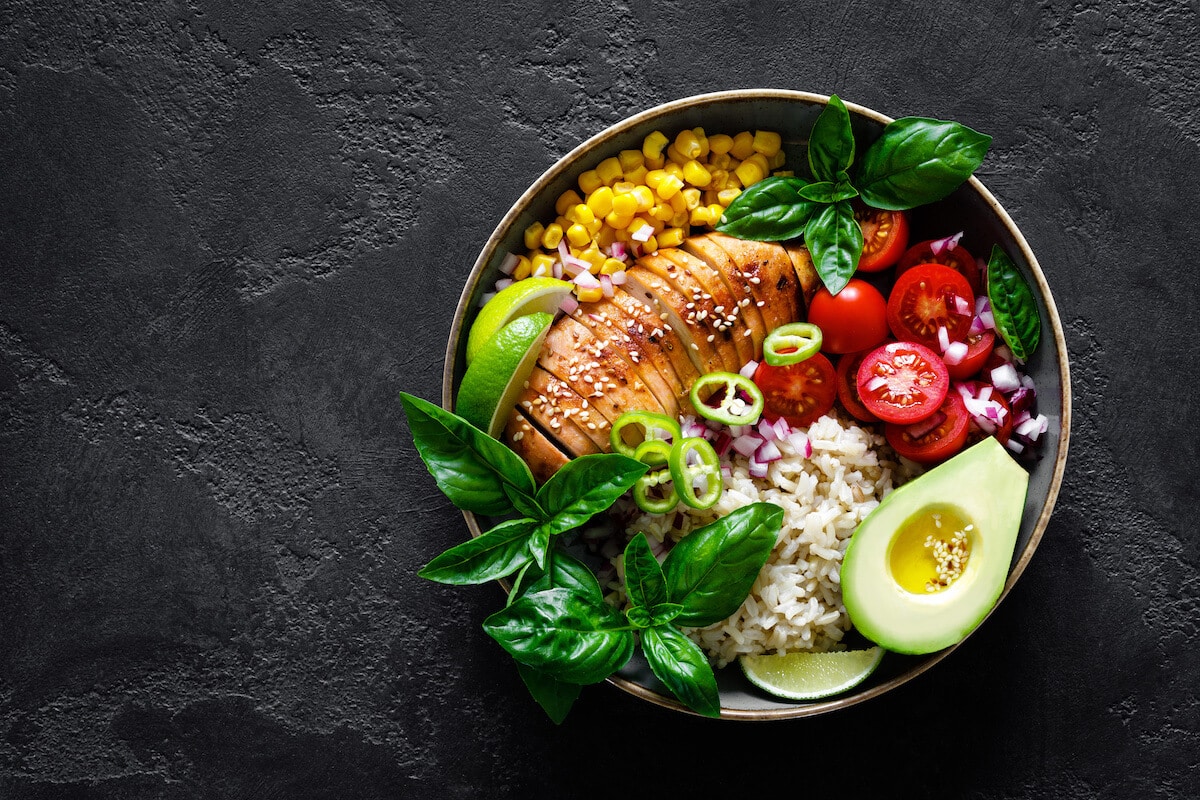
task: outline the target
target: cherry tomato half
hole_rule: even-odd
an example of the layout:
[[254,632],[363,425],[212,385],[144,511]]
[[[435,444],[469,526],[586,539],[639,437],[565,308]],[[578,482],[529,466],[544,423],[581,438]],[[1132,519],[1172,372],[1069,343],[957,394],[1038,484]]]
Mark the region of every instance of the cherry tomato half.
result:
[[845,354],[839,360],[836,367],[837,379],[837,391],[838,399],[849,414],[860,421],[867,422],[877,422],[878,418],[864,406],[858,392],[857,381],[858,370],[863,360],[872,350],[868,349],[857,352]]
[[[950,341],[964,341],[968,333],[974,307],[974,295],[966,278],[951,268],[937,264],[924,264],[913,268],[897,279],[887,303],[887,322],[897,339],[917,342],[940,352],[938,333],[940,327],[945,327]],[[967,314],[959,313],[956,298],[961,298],[969,306]]]
[[823,287],[817,291],[809,305],[808,321],[822,329],[822,350],[831,353],[847,353],[874,347],[888,337],[888,318],[887,301],[875,287],[863,280],[852,278],[836,296]]
[[930,420],[907,425],[889,424],[885,425],[885,436],[888,442],[899,455],[921,464],[928,464],[942,461],[960,451],[967,441],[969,416],[965,404],[957,392],[949,392],[938,410],[936,424],[930,424]]
[[907,216],[904,212],[863,207],[855,210],[855,218],[862,229],[864,244],[858,267],[862,272],[877,272],[892,266],[900,259],[908,245],[909,231]]
[[888,343],[868,353],[858,371],[857,386],[863,405],[880,419],[886,422],[909,424],[924,419],[937,411],[947,395],[949,387],[949,375],[943,360],[931,350],[917,343],[901,341]]
[[792,427],[807,427],[832,409],[837,392],[835,371],[831,362],[820,352],[803,361],[777,368],[764,362],[760,363],[753,376],[753,381],[763,393],[765,400],[764,417],[774,420],[783,417]]
[[964,276],[972,288],[973,295],[983,294],[980,270],[973,255],[960,245],[952,249],[943,248],[939,254],[934,255],[931,246],[934,240],[925,240],[910,247],[898,261],[896,267],[896,277],[898,278],[911,268],[921,264],[936,263],[951,267]]
[[966,380],[976,375],[988,360],[992,353],[995,341],[995,334],[989,330],[985,330],[979,333],[968,333],[965,342],[968,348],[966,356],[957,364],[946,364],[951,380]]

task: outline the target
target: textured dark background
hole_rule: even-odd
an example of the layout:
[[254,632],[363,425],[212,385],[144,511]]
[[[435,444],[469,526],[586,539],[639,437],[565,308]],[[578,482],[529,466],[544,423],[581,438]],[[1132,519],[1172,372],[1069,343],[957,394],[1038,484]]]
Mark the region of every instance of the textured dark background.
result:
[[[1200,541],[1195,522],[1197,296],[1195,209],[1200,185],[1200,27],[1197,2],[884,2],[491,4],[196,0],[62,4],[5,0],[0,18],[0,798],[308,798],[662,796],[770,793],[992,798],[1179,798],[1200,796]],[[698,720],[637,702],[607,685],[589,688],[563,728],[548,723],[479,625],[501,598],[496,588],[447,589],[417,580],[413,570],[466,533],[415,457],[395,397],[400,388],[437,398],[445,339],[463,279],[491,229],[527,184],[570,147],[630,113],[678,96],[748,85],[830,92],[889,114],[953,117],[996,137],[980,176],[1022,227],[1056,295],[1072,358],[1076,417],[1067,476],[1054,518],[1025,576],[995,616],[945,663],[890,695],[832,716],[762,726]]]

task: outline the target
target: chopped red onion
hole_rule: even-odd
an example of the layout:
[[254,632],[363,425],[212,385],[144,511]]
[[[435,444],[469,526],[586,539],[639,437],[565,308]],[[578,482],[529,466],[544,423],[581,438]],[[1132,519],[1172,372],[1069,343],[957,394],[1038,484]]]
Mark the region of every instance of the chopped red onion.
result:
[[604,298],[612,298],[614,291],[612,281],[610,276],[606,274],[600,274],[598,277]]
[[625,284],[627,280],[627,276],[625,270],[620,270],[615,272],[610,276],[612,284],[615,286],[620,286]]
[[635,241],[643,243],[648,241],[654,235],[654,229],[652,225],[648,224],[644,224],[631,234],[630,238]]
[[944,360],[947,365],[956,365],[961,363],[966,356],[968,351],[968,345],[964,342],[952,342],[943,355]]
[[976,395],[978,399],[986,401],[991,399],[993,389],[993,385],[984,384],[977,389]]
[[481,307],[487,304],[491,299],[495,297],[496,292],[489,292],[483,294],[480,298],[479,302],[479,306]]
[[780,416],[773,425],[776,440],[784,439],[790,434],[791,430],[787,420]]
[[688,417],[685,422],[681,425],[682,435],[686,438],[703,437],[708,432],[708,428],[704,425],[692,418]]
[[753,428],[749,425],[733,425],[728,427],[731,436],[735,438],[753,433]]
[[727,431],[721,431],[717,433],[714,449],[719,458],[727,455],[732,446],[733,438]]
[[1005,393],[1014,392],[1022,387],[1019,376],[1015,368],[1012,364],[1005,364],[993,369],[990,374],[992,383],[998,390]]
[[586,289],[592,289],[601,288],[600,282],[590,272],[584,271],[574,277],[574,283],[581,288]]
[[774,440],[776,437],[776,432],[772,424],[764,418],[760,420],[757,430],[759,434],[764,440],[769,442]]
[[732,446],[735,451],[744,456],[749,457],[753,456],[758,449],[765,441],[759,436],[753,433],[735,437],[732,442]]
[[989,309],[980,314],[979,317],[981,324],[985,329],[991,330],[995,330],[995,322],[993,312]]
[[1005,445],[1010,451],[1016,454],[1021,454],[1024,450],[1024,446],[1019,442],[1013,438],[1009,438]]
[[560,303],[559,307],[565,314],[573,314],[578,309],[579,305],[577,298],[572,294],[568,293]]
[[505,275],[511,276],[515,270],[519,262],[519,258],[516,254],[509,252],[502,261],[499,267],[499,271]]
[[999,344],[994,348],[993,352],[996,356],[1007,362],[1011,363],[1015,360],[1012,351],[1005,345]]
[[1035,390],[1035,384],[1034,380],[1030,375],[1026,374],[1022,374],[1020,377],[1021,382],[1023,387],[1031,391]]
[[552,277],[562,280],[564,276],[564,267],[561,261],[555,261],[551,268]]
[[758,461],[753,458],[751,458],[748,464],[748,471],[751,476],[757,478],[766,478],[769,472],[769,465]]
[[497,292],[501,291],[514,283],[513,279],[509,278],[504,278],[496,281],[495,288]]
[[991,310],[989,298],[985,295],[980,295],[976,296],[975,313],[980,316],[983,312]]
[[937,334],[940,351],[944,354],[949,347],[950,343],[948,332],[946,326],[939,326]]
[[739,371],[739,374],[743,377],[752,378],[759,365],[758,361],[752,359],[745,364]]
[[972,316],[972,307],[970,302],[964,298],[958,295],[954,295],[955,308],[958,314],[962,316]]
[[810,458],[812,454],[812,448],[811,443],[807,435],[802,432],[794,431],[787,436],[787,440],[796,452],[806,458]]
[[934,430],[947,419],[947,415],[941,411],[936,411],[929,417],[916,423],[906,426],[906,433],[914,439],[919,439]]
[[956,248],[963,235],[962,230],[958,233],[948,237],[931,242],[930,248],[934,256],[940,255],[943,250],[952,250]]
[[997,428],[994,424],[985,418],[977,417],[971,417],[971,423],[987,434],[992,434],[996,432]]
[[770,463],[778,460],[782,458],[782,453],[777,445],[772,441],[768,441],[763,443],[754,455],[754,459],[762,463]]
[[627,259],[627,255],[626,246],[624,242],[617,241],[612,243],[609,249],[610,256],[619,260],[623,261]]
[[701,496],[707,493],[708,489],[708,476],[704,473],[699,473],[693,477],[692,486],[697,496]]
[[1010,405],[1015,413],[1023,413],[1028,414],[1036,395],[1035,391],[1027,387],[1024,384],[1013,393],[1009,400]]

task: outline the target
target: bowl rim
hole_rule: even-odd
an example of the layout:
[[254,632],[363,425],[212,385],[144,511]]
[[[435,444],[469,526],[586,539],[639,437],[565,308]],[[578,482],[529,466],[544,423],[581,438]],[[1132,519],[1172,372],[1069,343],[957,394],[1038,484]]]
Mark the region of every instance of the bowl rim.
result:
[[[758,88],[728,90],[694,95],[659,104],[618,121],[580,143],[546,169],[513,203],[486,241],[467,278],[456,309],[447,342],[443,372],[441,406],[453,410],[453,386],[457,344],[471,308],[472,297],[489,261],[525,208],[581,156],[634,127],[685,110],[699,109],[732,101],[777,100],[827,105],[830,96],[787,89]],[[966,183],[979,194],[1012,237],[1030,269],[1048,317],[1049,329],[1059,355],[1058,366],[1061,389],[1061,408],[1058,452],[1055,460],[1047,497],[1026,545],[1010,571],[1000,595],[975,630],[979,628],[1007,596],[1034,555],[1051,517],[1064,477],[1071,427],[1071,382],[1064,331],[1047,280],[1030,246],[1008,213],[978,178],[971,176]],[[959,647],[961,642],[930,655],[895,677],[859,692],[829,700],[767,709],[721,708],[721,719],[764,721],[814,716],[853,706],[897,688],[929,670]],[[614,673],[607,682],[636,697],[665,708],[700,716],[677,700]],[[863,105],[845,102],[848,111],[884,125],[895,120]],[[474,513],[462,511],[472,538],[483,533]]]

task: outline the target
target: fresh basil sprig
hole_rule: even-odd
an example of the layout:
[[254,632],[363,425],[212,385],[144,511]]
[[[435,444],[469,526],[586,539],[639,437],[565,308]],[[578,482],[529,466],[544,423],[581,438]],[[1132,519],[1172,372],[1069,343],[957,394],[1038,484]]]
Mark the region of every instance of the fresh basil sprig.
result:
[[994,244],[989,260],[987,270],[987,292],[997,330],[1016,358],[1024,361],[1035,351],[1040,341],[1041,322],[1034,293],[1024,276],[1003,250]]
[[[747,188],[729,205],[715,229],[739,238],[766,241],[779,241],[803,237],[813,255],[814,266],[826,288],[834,295],[844,288],[857,268],[863,245],[862,232],[847,202],[856,197],[868,206],[888,210],[904,210],[945,198],[980,166],[992,139],[956,122],[914,117],[899,118],[886,126],[882,134],[864,153],[852,178],[856,149],[849,113],[843,102],[833,94],[811,129],[808,146],[808,163],[815,182],[789,176],[768,177]],[[850,230],[851,224],[859,230],[855,236]]]

